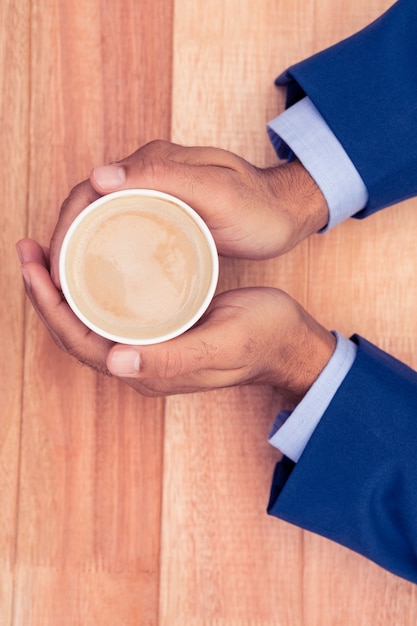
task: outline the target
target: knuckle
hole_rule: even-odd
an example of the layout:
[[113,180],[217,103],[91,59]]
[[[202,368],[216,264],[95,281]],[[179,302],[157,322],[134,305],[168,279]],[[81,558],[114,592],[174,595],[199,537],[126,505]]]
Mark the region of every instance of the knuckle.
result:
[[160,139],[155,139],[149,142],[148,142],[147,146],[153,151],[158,153],[161,152],[165,152],[167,148],[167,147],[171,145],[170,142]]
[[137,150],[131,157],[137,157],[145,159],[149,159],[155,157],[163,158],[166,157],[171,145],[170,142],[160,139],[156,139],[149,142]]
[[161,186],[161,181],[165,180],[168,172],[166,160],[161,156],[153,154],[149,155],[142,153],[131,167],[131,174],[135,177],[139,176],[142,185],[145,185],[152,189],[156,185]]
[[172,162],[177,160],[177,154],[181,147],[168,141],[160,139],[156,139],[146,144],[140,148],[129,157],[123,161],[128,168],[131,166],[134,171],[139,169],[142,176],[148,176],[151,178],[159,177],[167,172],[168,167]]

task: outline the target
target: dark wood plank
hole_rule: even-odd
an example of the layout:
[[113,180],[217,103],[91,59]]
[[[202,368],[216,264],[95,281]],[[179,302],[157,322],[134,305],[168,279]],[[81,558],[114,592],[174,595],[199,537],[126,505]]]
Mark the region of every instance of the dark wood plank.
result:
[[6,0],[0,4],[0,137],[0,167],[3,174],[1,189],[1,217],[0,240],[1,261],[0,282],[0,344],[2,348],[2,358],[0,364],[0,489],[1,512],[0,523],[0,622],[7,626],[12,623],[13,588],[16,539],[16,525],[18,482],[24,348],[23,338],[25,301],[20,272],[14,245],[17,240],[25,236],[27,219],[28,167],[29,154],[28,145],[29,79],[29,5]]
[[[158,623],[160,509],[164,400],[144,399],[127,387],[79,366],[57,349],[33,313],[28,314],[25,337],[25,376],[15,620],[16,624],[50,625],[83,623],[118,624],[125,626]],[[31,129],[29,223],[29,234],[47,245],[60,204],[72,185],[86,177],[93,166],[119,158],[154,136],[169,138],[170,127],[172,7],[170,2],[75,1],[70,4],[48,0],[32,1],[31,47]]]

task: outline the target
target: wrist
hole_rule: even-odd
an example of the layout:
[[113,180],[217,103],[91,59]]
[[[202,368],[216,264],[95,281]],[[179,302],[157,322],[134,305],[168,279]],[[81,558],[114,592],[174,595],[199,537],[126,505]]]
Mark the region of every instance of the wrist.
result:
[[305,327],[304,332],[299,332],[296,345],[294,350],[293,375],[292,383],[290,386],[290,391],[294,396],[295,400],[294,404],[298,404],[311,388],[332,357],[336,348],[337,342],[336,337],[305,312]]
[[277,212],[282,211],[285,207],[290,223],[290,229],[291,233],[286,250],[290,249],[309,236],[317,232],[326,226],[329,220],[329,211],[325,197],[315,181],[299,160],[272,168],[268,171],[275,189],[275,196],[277,200]]
[[[271,349],[267,352],[270,359],[269,378],[268,382],[278,390],[289,407],[297,405],[310,389],[332,357],[336,348],[337,342],[335,335],[322,326],[302,307],[294,300],[288,297],[281,299],[279,306],[281,311],[279,327],[275,326],[277,318],[275,309],[275,324],[270,326],[275,328],[275,341],[270,341]],[[280,297],[279,290],[275,294]],[[287,323],[283,324],[285,318]]]
[[298,222],[299,230],[304,234],[303,238],[317,232],[326,226],[329,220],[329,212],[326,200],[321,190],[313,178],[300,161],[296,160],[288,164],[288,173],[291,180],[293,194],[292,197],[294,202],[293,209],[294,214]]

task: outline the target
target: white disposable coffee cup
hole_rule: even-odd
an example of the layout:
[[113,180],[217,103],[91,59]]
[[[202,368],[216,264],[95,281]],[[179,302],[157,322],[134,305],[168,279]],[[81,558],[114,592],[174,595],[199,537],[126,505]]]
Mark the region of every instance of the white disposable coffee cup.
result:
[[207,310],[216,290],[219,268],[217,249],[212,235],[202,218],[186,203],[170,195],[155,190],[133,189],[113,193],[98,199],[82,211],[70,225],[62,244],[59,261],[59,272],[62,291],[67,302],[79,319],[94,332],[115,342],[133,345],[144,345],[158,343],[174,338],[191,328]]

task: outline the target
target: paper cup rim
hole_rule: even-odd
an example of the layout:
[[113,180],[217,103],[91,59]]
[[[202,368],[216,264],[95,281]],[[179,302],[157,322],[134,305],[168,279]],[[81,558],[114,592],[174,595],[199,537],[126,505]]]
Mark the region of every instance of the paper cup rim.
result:
[[[59,275],[62,292],[69,306],[75,315],[91,330],[101,336],[114,342],[129,345],[150,345],[164,342],[181,335],[194,326],[205,313],[215,294],[219,275],[219,261],[217,249],[213,236],[206,223],[196,211],[185,202],[170,194],[152,189],[139,188],[141,189],[129,189],[113,192],[97,199],[91,203],[76,216],[70,225],[64,237],[59,254]],[[195,314],[179,327],[167,333],[152,338],[134,338],[118,335],[101,328],[95,324],[80,310],[71,293],[66,276],[66,263],[69,244],[74,233],[86,217],[100,206],[105,204],[111,200],[128,196],[146,196],[166,200],[181,207],[193,220],[204,237],[209,249],[212,268],[209,286],[205,297]]]

